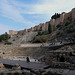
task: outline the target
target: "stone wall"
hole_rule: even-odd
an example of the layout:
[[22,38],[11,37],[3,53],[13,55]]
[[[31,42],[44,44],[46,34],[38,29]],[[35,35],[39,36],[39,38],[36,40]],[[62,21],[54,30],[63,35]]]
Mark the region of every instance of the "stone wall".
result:
[[48,26],[50,22],[51,21],[45,23],[45,31],[48,31]]
[[71,22],[72,20],[72,12],[68,12],[70,13],[66,13],[64,16],[64,22],[63,20],[64,23],[63,24],[67,22],[67,21]]
[[64,21],[64,17],[66,13],[62,13],[59,18],[55,19],[51,19],[50,22],[50,23],[52,27],[52,31],[53,29],[53,28],[57,26],[59,24],[61,24],[62,25]]
[[72,21],[74,21],[75,19],[75,8],[73,9],[72,10]]
[[11,36],[19,33],[17,32],[19,31],[10,30],[9,31],[9,35]]
[[55,19],[51,19],[50,22],[52,30],[53,32],[55,25]]

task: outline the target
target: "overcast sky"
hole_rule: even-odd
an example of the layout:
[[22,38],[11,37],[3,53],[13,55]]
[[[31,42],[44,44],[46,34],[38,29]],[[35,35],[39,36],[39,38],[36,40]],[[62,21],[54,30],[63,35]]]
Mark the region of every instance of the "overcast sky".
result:
[[3,32],[8,32],[8,30],[21,30],[23,29],[32,27],[39,24],[39,23],[43,23],[50,20],[51,16],[55,13],[59,13],[72,11],[70,10],[75,7],[75,0],[0,0],[0,34],[5,33]]

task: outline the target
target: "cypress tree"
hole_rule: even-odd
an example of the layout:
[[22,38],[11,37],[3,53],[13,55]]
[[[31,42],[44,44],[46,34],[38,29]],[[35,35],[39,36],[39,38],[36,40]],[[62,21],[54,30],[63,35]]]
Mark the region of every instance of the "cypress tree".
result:
[[52,32],[51,25],[49,22],[48,29],[49,34]]

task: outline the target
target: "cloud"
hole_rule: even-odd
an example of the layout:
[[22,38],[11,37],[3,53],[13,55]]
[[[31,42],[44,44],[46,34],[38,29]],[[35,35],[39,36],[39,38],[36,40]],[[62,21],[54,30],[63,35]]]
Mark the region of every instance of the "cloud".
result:
[[[74,9],[75,4],[75,0],[67,0],[69,1],[65,0],[61,0],[63,1],[57,0],[38,0],[38,2],[34,4],[26,4],[21,2],[21,3],[14,0],[11,2],[13,3],[16,8],[17,6],[18,11],[22,14],[43,14],[50,17],[52,15],[56,12],[60,13],[63,12],[67,12],[71,10],[73,7]],[[35,0],[35,1],[36,1],[37,0]]]
[[73,8],[75,7],[75,0],[67,0],[69,1],[65,0],[61,0],[63,1],[57,0],[41,0],[41,3],[37,5],[35,5],[35,11],[39,13],[40,14],[44,14],[48,15],[52,14],[56,12],[60,12],[60,13],[64,11],[68,12],[69,11]]
[[73,0],[67,0],[69,1],[65,0],[61,0],[63,1],[57,0],[38,0],[38,3],[32,4],[26,4],[22,2],[20,2],[16,0],[12,0],[8,2],[8,0],[1,0],[0,4],[1,2],[2,14],[2,15],[11,19],[15,21],[20,22],[25,24],[29,24],[27,25],[31,24],[31,25],[36,24],[31,22],[31,21],[26,20],[26,18],[22,16],[25,14],[43,14],[47,16],[50,15],[54,14],[56,12],[61,12],[59,13],[66,11],[67,12],[71,10],[74,6],[75,5],[75,1]]
[[25,19],[22,15],[17,9],[16,7],[9,2],[7,1],[9,0],[1,0],[0,3],[1,15],[8,18],[13,20],[14,21],[22,23],[23,24],[32,25],[35,24]]

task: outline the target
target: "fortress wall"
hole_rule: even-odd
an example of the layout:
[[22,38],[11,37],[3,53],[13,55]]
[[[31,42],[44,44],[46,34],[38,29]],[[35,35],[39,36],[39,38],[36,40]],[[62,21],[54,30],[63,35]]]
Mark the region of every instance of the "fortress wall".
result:
[[62,13],[60,16],[60,22],[63,23],[64,19],[64,17],[66,13]]
[[51,21],[45,23],[45,31],[48,31],[48,26],[50,22]]
[[71,22],[72,20],[72,12],[68,12],[70,13],[66,13],[64,17],[64,23],[63,23],[64,25],[67,21]]
[[63,24],[65,16],[66,13],[62,13],[59,18],[55,19],[55,21],[54,25],[57,26],[59,23],[59,25]]
[[25,31],[23,30],[17,32],[19,33],[17,34],[21,33],[21,34]]
[[37,30],[40,30],[41,25],[40,23],[37,27]]
[[38,30],[42,31],[42,27],[44,24],[45,23],[40,23],[38,27]]
[[58,19],[55,19],[55,21],[54,25],[57,26],[60,22],[60,18],[56,18]]
[[72,21],[74,21],[75,19],[75,8],[73,9],[72,10]]
[[45,23],[43,23],[42,26],[42,31],[45,31]]
[[28,29],[24,29],[25,32],[28,32]]
[[34,27],[31,27],[31,31],[34,31]]
[[34,27],[31,27],[31,31],[34,31]]
[[38,30],[38,26],[33,27],[35,32],[36,31]]
[[64,21],[64,19],[65,13],[62,13],[59,18],[55,19],[51,19],[50,22],[52,29],[53,32],[54,28],[55,27],[59,24],[62,25]]
[[31,29],[32,28],[28,29],[28,32],[32,31],[31,30]]
[[51,19],[50,22],[51,25],[54,25],[55,23],[55,19]]
[[11,36],[19,33],[17,32],[19,31],[10,30],[9,31],[9,35]]
[[34,28],[34,32],[36,29],[36,25]]
[[48,28],[49,22],[45,22],[47,23],[41,23],[38,25],[32,28],[35,30],[40,31],[48,31]]
[[53,32],[55,25],[55,19],[51,19],[50,22],[52,30]]
[[38,26],[35,26],[35,28],[38,32]]

